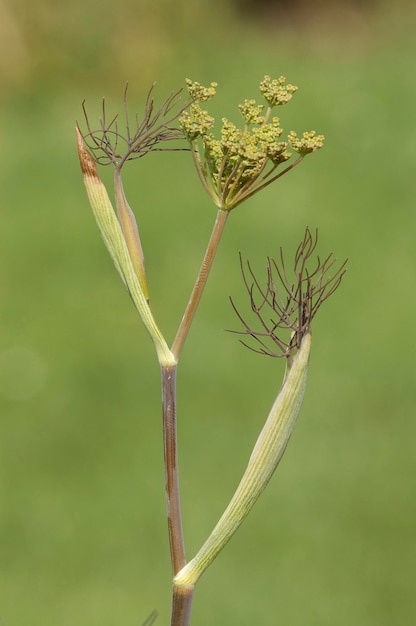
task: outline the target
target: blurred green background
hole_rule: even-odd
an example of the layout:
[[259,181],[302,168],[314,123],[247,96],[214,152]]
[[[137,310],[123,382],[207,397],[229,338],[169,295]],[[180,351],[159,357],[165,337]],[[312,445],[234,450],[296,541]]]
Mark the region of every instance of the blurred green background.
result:
[[[280,385],[284,364],[252,354],[222,329],[238,326],[227,297],[244,298],[237,253],[240,249],[261,271],[266,255],[277,255],[281,243],[290,255],[307,226],[320,228],[320,252],[349,258],[348,272],[340,289],[316,319],[309,385],[297,429],[276,476],[243,527],[200,582],[195,595],[193,625],[410,626],[416,623],[415,578],[415,331],[415,177],[416,147],[415,14],[411,3],[195,1],[101,1],[3,0],[0,4],[0,201],[0,504],[0,623],[5,626],[138,626],[155,607],[160,612],[156,624],[169,624],[170,576],[163,483],[159,375],[154,352],[104,248],[88,206],[75,149],[74,125],[85,97],[92,119],[99,114],[102,95],[116,112],[120,108],[125,82],[130,81],[130,105],[140,112],[149,86],[156,79],[159,98],[182,86],[185,77],[220,84],[210,111],[238,120],[237,102],[256,96],[263,74],[284,75],[301,89],[280,114],[285,131],[314,128],[328,137],[325,149],[232,213],[202,305],[185,349],[179,371],[179,420],[181,481],[187,552],[192,557],[221,514],[241,475],[253,444]],[[181,317],[216,213],[198,182],[188,153],[150,155],[125,169],[125,188],[139,220],[155,314],[170,341]],[[111,186],[109,167],[102,175]]]

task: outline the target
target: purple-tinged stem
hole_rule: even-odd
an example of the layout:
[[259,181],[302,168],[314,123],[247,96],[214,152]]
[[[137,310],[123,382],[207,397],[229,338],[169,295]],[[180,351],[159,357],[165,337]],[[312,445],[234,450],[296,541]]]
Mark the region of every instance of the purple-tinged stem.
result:
[[161,366],[162,389],[163,430],[164,440],[165,482],[169,538],[173,574],[175,575],[186,563],[183,537],[181,516],[177,450],[176,403],[176,373],[177,365]]
[[[165,366],[161,367],[162,381],[163,415],[165,472],[166,495],[169,538],[173,574],[174,576],[186,565],[181,516],[178,468],[176,416],[176,375],[177,365],[172,366]],[[172,599],[171,626],[189,626],[190,620],[194,587],[185,588],[174,585]]]
[[172,607],[171,620],[171,626],[189,626],[194,592],[194,587],[179,587],[175,585],[173,587]]

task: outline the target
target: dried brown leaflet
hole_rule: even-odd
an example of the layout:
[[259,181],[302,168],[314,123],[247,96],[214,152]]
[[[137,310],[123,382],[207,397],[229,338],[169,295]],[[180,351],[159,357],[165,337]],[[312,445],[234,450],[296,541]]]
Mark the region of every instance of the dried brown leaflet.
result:
[[169,97],[165,99],[161,106],[156,110],[153,95],[155,82],[148,92],[143,116],[141,120],[137,112],[134,116],[134,125],[130,118],[127,101],[128,87],[127,83],[124,93],[124,130],[120,131],[120,115],[116,114],[108,120],[105,100],[102,101],[102,114],[99,120],[99,128],[91,127],[84,100],[82,104],[87,132],[81,134],[91,155],[96,163],[102,165],[112,165],[120,170],[126,161],[137,159],[152,151],[172,150],[172,148],[160,147],[161,142],[183,139],[183,133],[180,129],[173,126],[174,122],[190,104],[188,100],[180,106],[182,89],[172,93]]
[[256,344],[252,346],[241,340],[242,344],[255,352],[279,358],[286,357],[290,362],[295,352],[299,349],[302,339],[310,330],[311,322],[321,305],[332,295],[339,285],[346,270],[346,260],[332,275],[330,272],[338,261],[331,252],[323,261],[317,255],[314,266],[310,267],[311,259],[316,248],[318,239],[318,230],[313,235],[307,227],[303,239],[298,246],[293,263],[293,279],[288,274],[282,248],[280,248],[280,257],[278,262],[270,257],[267,258],[267,278],[264,288],[257,278],[248,260],[245,265],[240,252],[240,263],[244,284],[249,295],[251,308],[260,323],[260,330],[253,330],[238,309],[231,297],[230,300],[234,310],[244,327],[243,331],[228,331],[238,334],[252,337]]

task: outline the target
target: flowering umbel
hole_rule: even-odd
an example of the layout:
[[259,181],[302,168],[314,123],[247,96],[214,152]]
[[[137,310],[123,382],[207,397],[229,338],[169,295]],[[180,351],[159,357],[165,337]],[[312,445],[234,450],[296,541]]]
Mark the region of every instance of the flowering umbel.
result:
[[[238,106],[244,122],[241,129],[226,118],[222,118],[221,139],[216,139],[212,131],[216,120],[200,105],[215,96],[217,83],[211,83],[209,88],[187,79],[186,83],[192,102],[188,110],[184,111],[179,119],[181,126],[190,145],[195,165],[202,184],[218,208],[229,211],[280,177],[298,164],[306,154],[316,151],[323,146],[324,137],[313,131],[304,132],[300,139],[293,130],[289,134],[286,141],[280,139],[283,131],[280,125],[280,118],[272,115],[273,108],[287,104],[297,90],[296,86],[286,83],[285,76],[273,80],[267,75],[260,84],[260,91],[266,103],[259,104],[253,99],[247,99]],[[281,168],[292,156],[289,149],[297,153],[297,158]]]

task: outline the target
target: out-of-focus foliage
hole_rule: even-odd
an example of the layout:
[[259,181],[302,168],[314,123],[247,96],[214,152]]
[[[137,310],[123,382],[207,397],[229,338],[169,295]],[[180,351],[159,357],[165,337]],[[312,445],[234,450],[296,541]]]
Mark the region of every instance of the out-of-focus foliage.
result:
[[[74,0],[69,3],[57,3],[52,0],[40,0],[34,3],[29,0],[0,0],[0,77],[4,86],[17,85],[30,89],[41,83],[67,85],[72,81],[78,83],[116,85],[127,76],[137,84],[147,84],[155,79],[161,65],[168,63],[176,53],[189,43],[205,41],[219,51],[233,45],[237,57],[247,38],[260,27],[266,33],[278,32],[280,39],[288,30],[308,38],[312,27],[318,37],[333,28],[342,30],[350,28],[357,34],[372,26],[380,14],[389,14],[390,3],[379,0],[368,0],[362,3],[352,0],[332,3],[327,0],[311,3],[304,0],[265,0],[258,2],[247,0],[195,0],[191,2],[184,0],[160,0],[154,3],[147,0],[124,0],[116,5],[113,1]],[[406,11],[411,4],[406,0],[394,4],[397,13]],[[238,34],[237,39],[226,37]]]
[[32,88],[40,81],[48,84],[67,85],[72,81],[99,84],[102,80],[107,86],[118,85],[128,76],[135,84],[146,85],[154,80],[160,64],[168,63],[172,50],[183,39],[196,36],[202,14],[205,28],[214,25],[214,19],[205,0],[197,0],[193,2],[164,0],[156,2],[127,0],[117,4],[108,0],[99,2],[79,0],[58,4],[52,0],[41,0],[35,4],[29,0],[0,1],[0,65],[2,77],[8,83]]
[[[98,118],[103,94],[110,110],[120,110],[127,79],[131,109],[140,111],[148,88],[155,79],[160,101],[189,78],[203,82],[219,81],[214,117],[238,115],[235,104],[255,94],[262,76],[283,74],[300,88],[281,120],[287,129],[315,128],[327,137],[326,147],[295,171],[233,212],[179,370],[179,446],[187,552],[190,557],[213,527],[235,487],[282,379],[282,364],[247,352],[222,328],[237,328],[228,295],[245,311],[237,250],[241,250],[259,275],[267,255],[277,256],[280,244],[290,256],[306,227],[319,227],[321,250],[350,260],[341,288],[315,323],[309,385],[296,432],[279,470],[247,522],[201,581],[195,599],[193,625],[404,626],[416,623],[414,588],[416,553],[414,534],[415,419],[414,346],[416,212],[414,208],[415,15],[410,3],[384,3],[345,10],[343,19],[329,17],[332,12],[287,14],[271,11],[269,20],[250,17],[235,4],[220,2],[55,2],[16,0],[0,3],[0,477],[0,619],[5,625],[138,626],[155,607],[161,613],[155,625],[169,623],[170,579],[163,485],[159,375],[151,345],[104,249],[88,206],[76,155],[74,121],[82,121],[81,101],[86,97],[90,116]],[[181,316],[216,213],[200,186],[188,152],[151,154],[125,168],[125,188],[140,225],[153,308],[161,326],[171,339]],[[111,190],[110,168],[101,171]]]

